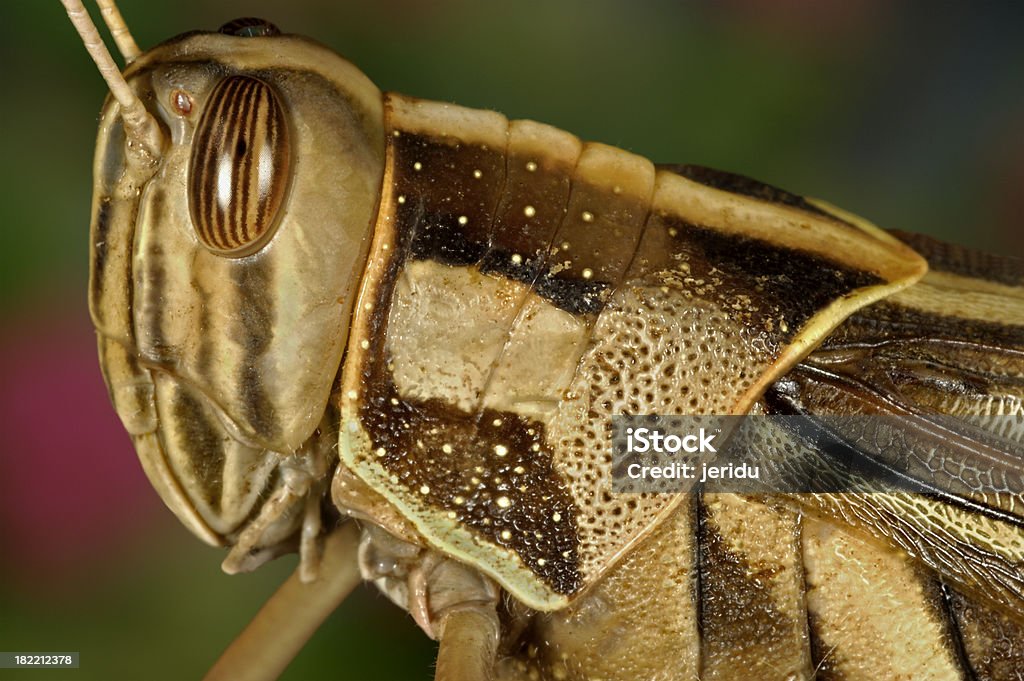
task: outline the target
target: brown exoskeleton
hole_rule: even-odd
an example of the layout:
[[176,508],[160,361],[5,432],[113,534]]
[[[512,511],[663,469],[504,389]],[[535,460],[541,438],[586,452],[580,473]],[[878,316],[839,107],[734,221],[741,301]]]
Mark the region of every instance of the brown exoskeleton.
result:
[[[295,631],[268,635],[258,622],[211,672],[211,678],[274,677],[322,616],[362,577],[375,583],[441,643],[437,678],[809,678],[815,674],[847,678],[1009,678],[1023,666],[1024,542],[1018,495],[619,495],[612,492],[608,435],[613,414],[875,413],[1021,417],[1024,394],[1024,270],[1018,263],[879,229],[839,210],[735,175],[692,166],[667,166],[530,121],[381,92],[353,66],[326,49],[260,20],[237,20],[215,32],[186,34],[140,55],[112,3],[100,3],[130,67],[120,74],[77,0],[63,0],[112,91],[101,118],[95,170],[90,303],[109,391],[148,475],[167,505],[204,541],[229,547],[225,570],[249,570],[284,551],[300,550],[302,583],[289,583],[261,616],[267,622],[287,611]],[[937,473],[954,478],[968,468],[1005,476],[1020,475],[1020,427],[991,423],[998,444],[954,443],[964,460]]]

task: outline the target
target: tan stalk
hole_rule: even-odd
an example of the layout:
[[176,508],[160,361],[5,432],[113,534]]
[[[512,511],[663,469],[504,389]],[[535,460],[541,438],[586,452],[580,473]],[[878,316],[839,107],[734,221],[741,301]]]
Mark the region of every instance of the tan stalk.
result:
[[361,578],[356,560],[359,536],[355,523],[350,521],[326,537],[318,579],[311,583],[303,583],[299,567],[268,600],[250,623],[225,651],[205,676],[203,681],[270,681],[278,677],[324,621],[359,583]]
[[129,65],[141,52],[114,0],[96,0],[103,18],[120,52]]
[[163,137],[159,125],[127,83],[102,40],[92,20],[80,0],[61,0],[71,21],[82,39],[86,49],[96,64],[111,93],[120,105],[129,144],[137,143],[153,162],[159,158],[163,144]]

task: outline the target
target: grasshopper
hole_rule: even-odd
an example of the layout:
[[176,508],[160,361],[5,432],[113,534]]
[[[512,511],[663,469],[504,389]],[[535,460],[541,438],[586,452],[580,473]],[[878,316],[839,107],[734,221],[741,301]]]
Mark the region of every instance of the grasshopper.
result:
[[[690,165],[667,166],[542,124],[381,91],[352,65],[328,50],[260,19],[241,19],[140,52],[112,1],[98,3],[129,67],[118,70],[79,0],[62,0],[112,93],[101,114],[94,174],[90,306],[111,398],[159,495],[194,534],[227,550],[226,572],[249,571],[284,552],[299,551],[301,568],[214,669],[208,678],[274,678],[318,622],[362,579],[371,580],[440,644],[436,679],[607,678],[1012,678],[1024,665],[1024,535],[1019,484],[1024,387],[1024,267],[1018,262],[881,229],[839,209],[740,176]],[[877,413],[917,419],[925,431],[929,413],[976,417],[989,432],[984,439],[932,435],[928,475],[941,481],[997,480],[965,492],[777,495],[614,493],[609,438],[614,414],[696,415]],[[773,446],[801,455],[804,441],[776,434]],[[283,615],[295,625],[288,631],[267,631]]]

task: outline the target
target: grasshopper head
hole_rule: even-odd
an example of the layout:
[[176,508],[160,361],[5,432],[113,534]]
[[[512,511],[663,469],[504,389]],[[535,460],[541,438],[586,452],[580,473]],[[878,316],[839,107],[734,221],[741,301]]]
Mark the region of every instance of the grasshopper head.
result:
[[115,406],[134,439],[145,469],[169,506],[197,533],[213,543],[228,542],[255,513],[269,489],[286,483],[279,465],[334,447],[320,427],[340,365],[356,286],[364,266],[383,170],[382,94],[360,71],[330,51],[301,37],[284,35],[262,20],[237,20],[214,32],[193,32],[174,38],[134,58],[122,75],[110,61],[107,69],[82,33],[112,91],[101,114],[96,153],[91,238],[90,311],[100,338],[101,360]]

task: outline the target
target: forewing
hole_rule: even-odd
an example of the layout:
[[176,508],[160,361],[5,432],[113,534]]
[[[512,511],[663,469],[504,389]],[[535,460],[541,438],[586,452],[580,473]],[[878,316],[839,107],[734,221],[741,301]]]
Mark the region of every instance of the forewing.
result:
[[[900,235],[929,258],[932,271],[917,285],[852,316],[816,351],[765,395],[767,409],[789,413],[886,415],[904,425],[903,436],[858,453],[884,469],[905,471],[925,488],[924,493],[809,494],[792,496],[806,511],[905,552],[935,573],[946,589],[943,613],[981,678],[1007,678],[1006,671],[1024,660],[1024,650],[1012,641],[1024,630],[1024,456],[1024,263],[1018,260],[984,255],[916,236]],[[839,463],[803,449],[805,443],[789,438],[790,453],[813,461],[827,476]],[[969,427],[938,430],[936,415],[964,418]]]

